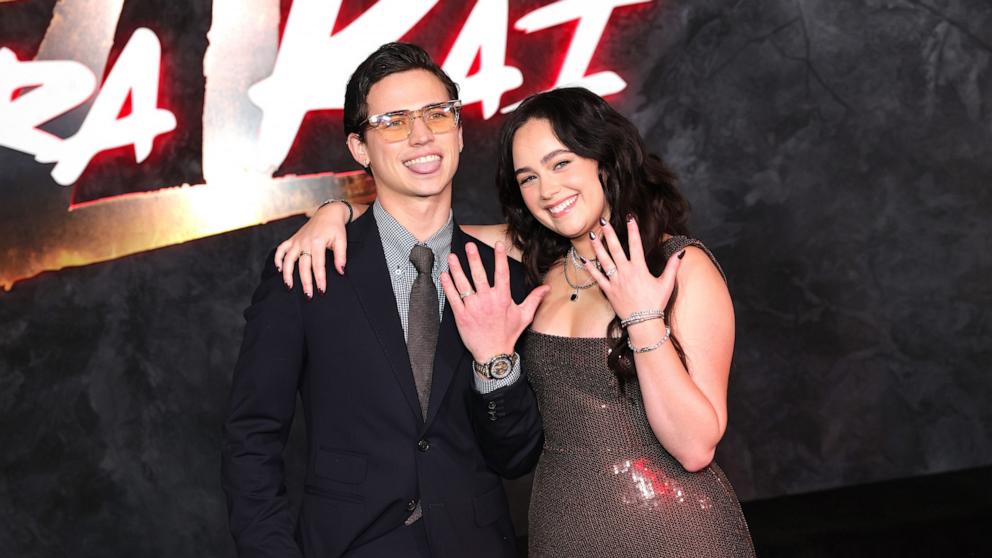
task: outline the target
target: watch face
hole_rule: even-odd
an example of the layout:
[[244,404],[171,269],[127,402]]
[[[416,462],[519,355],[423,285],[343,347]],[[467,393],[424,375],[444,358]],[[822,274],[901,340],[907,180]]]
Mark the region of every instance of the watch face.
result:
[[496,379],[501,379],[507,376],[511,372],[512,366],[511,360],[507,358],[498,358],[490,365],[490,375]]

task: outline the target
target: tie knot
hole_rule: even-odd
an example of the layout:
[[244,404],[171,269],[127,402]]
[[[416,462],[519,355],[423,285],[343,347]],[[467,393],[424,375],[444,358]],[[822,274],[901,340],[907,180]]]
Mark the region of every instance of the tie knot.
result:
[[409,258],[419,274],[426,274],[430,275],[432,271],[434,262],[434,252],[426,245],[416,244],[411,251]]

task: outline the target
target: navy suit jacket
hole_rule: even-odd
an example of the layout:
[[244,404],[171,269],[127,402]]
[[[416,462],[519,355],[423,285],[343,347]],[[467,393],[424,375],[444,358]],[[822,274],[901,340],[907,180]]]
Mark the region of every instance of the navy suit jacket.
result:
[[[537,460],[543,441],[542,426],[534,395],[524,378],[491,394],[479,395],[473,388],[472,358],[458,335],[450,307],[445,306],[440,327],[427,418],[423,418],[378,231],[372,210],[348,226],[348,263],[345,277],[329,269],[327,293],[307,300],[297,281],[289,292],[269,257],[266,270],[247,310],[244,338],[234,375],[224,433],[222,474],[230,515],[230,526],[240,557],[329,557],[404,556],[410,553],[396,535],[417,502],[423,507],[423,524],[434,557],[514,557],[516,544],[500,476],[511,478],[527,473]],[[291,511],[285,487],[282,454],[293,418],[298,393],[307,424],[307,460],[303,502],[298,519]],[[473,239],[455,226],[451,246],[468,270],[463,244]],[[518,303],[525,294],[520,266],[511,261],[511,288]],[[476,241],[491,278],[494,251]]]

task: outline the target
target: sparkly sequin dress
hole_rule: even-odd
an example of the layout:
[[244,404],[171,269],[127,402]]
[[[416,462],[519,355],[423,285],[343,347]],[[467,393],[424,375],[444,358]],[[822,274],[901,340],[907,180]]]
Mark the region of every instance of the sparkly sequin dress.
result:
[[[649,426],[637,381],[629,381],[623,395],[613,373],[607,368],[608,341],[604,338],[571,338],[526,331],[522,355],[543,416],[545,431],[545,447],[535,473],[529,516],[529,558],[728,557],[753,557],[754,552],[747,525],[731,484],[715,463],[698,472],[688,473],[660,444]],[[670,254],[692,244],[706,249],[695,240],[677,236],[665,244]]]

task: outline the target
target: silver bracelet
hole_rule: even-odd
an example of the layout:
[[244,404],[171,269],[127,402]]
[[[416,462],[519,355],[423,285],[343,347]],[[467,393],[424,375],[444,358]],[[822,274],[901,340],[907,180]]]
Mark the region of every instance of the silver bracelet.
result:
[[641,311],[636,311],[626,318],[621,320],[620,325],[623,328],[627,328],[628,326],[656,319],[665,319],[665,314],[663,310],[645,310]]
[[627,343],[628,346],[635,354],[640,353],[644,353],[652,351],[660,347],[670,339],[671,331],[668,325],[666,325],[664,337],[659,341],[651,345],[639,348],[635,347],[628,336]]
[[326,200],[317,207],[318,211],[326,205],[335,202],[339,202],[345,205],[348,210],[348,218],[345,224],[350,224],[353,219],[354,211],[352,205],[345,199],[332,198]]

